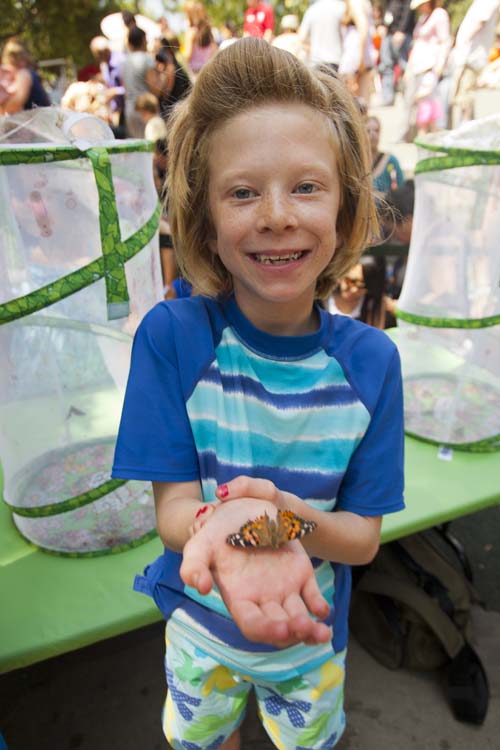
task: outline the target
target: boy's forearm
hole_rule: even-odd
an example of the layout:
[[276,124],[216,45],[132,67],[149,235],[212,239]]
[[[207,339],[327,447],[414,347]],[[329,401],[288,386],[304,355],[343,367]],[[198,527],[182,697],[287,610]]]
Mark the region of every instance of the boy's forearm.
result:
[[378,551],[380,540],[381,517],[368,517],[345,511],[328,512],[311,509],[306,516],[317,523],[317,527],[313,534],[307,536],[302,541],[309,555],[315,557],[326,560],[353,565],[359,565],[366,564],[372,561]]
[[176,552],[182,552],[184,546],[190,537],[190,530],[195,520],[197,511],[204,506],[202,501],[198,483],[183,483],[174,488],[166,483],[153,482],[153,489],[155,501],[157,529],[164,546]]
[[315,531],[301,540],[309,556],[331,561],[353,565],[367,564],[373,559],[378,550],[380,541],[381,517],[369,517],[346,511],[338,511],[334,512],[317,510],[308,505],[297,497],[289,494],[286,503],[297,515],[313,521],[318,525]]

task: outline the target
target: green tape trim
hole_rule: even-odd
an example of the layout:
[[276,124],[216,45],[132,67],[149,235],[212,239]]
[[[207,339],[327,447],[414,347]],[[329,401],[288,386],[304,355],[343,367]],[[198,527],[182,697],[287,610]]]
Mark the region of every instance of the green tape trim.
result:
[[[89,153],[72,146],[61,146],[46,144],[42,144],[38,147],[32,145],[30,148],[22,149],[17,145],[10,150],[0,146],[0,166],[6,166],[38,164],[66,161],[76,159],[86,158]],[[117,154],[133,152],[152,152],[154,149],[154,144],[140,140],[141,141],[128,141],[121,144],[102,146],[110,154]]]
[[122,253],[120,228],[112,172],[110,155],[104,147],[88,149],[87,155],[92,164],[98,193],[101,248],[104,261],[104,275],[108,313],[108,320],[129,316],[129,297],[124,264]]
[[127,480],[115,479],[111,479],[92,489],[58,503],[51,503],[46,505],[34,507],[28,507],[11,505],[4,498],[4,501],[11,511],[23,517],[36,518],[51,516],[75,510],[100,499],[126,483]]
[[[31,314],[51,305],[94,283],[105,275],[105,264],[103,255],[85,266],[44,286],[28,294],[0,305],[0,325],[7,323]],[[123,262],[129,260],[141,250],[153,237],[157,230],[162,205],[159,203],[148,221],[135,233],[124,242],[120,244],[117,250],[121,255]]]
[[478,329],[500,325],[500,315],[493,316],[485,318],[469,319],[465,318],[461,319],[449,318],[427,317],[406,312],[396,307],[395,314],[396,317],[407,322],[422,326],[438,328],[471,329]]
[[415,168],[415,175],[427,172],[444,170],[454,168],[466,167],[482,165],[496,165],[500,164],[500,155],[493,156],[487,152],[465,152],[459,156],[452,155],[440,157],[430,157],[419,161]]
[[495,452],[500,450],[500,434],[471,443],[454,443],[439,441],[424,437],[405,428],[405,433],[409,436],[429,444],[440,445],[438,446],[445,445],[455,450],[476,453],[486,453]]
[[146,534],[130,542],[101,550],[97,550],[85,552],[65,552],[52,550],[35,544],[33,542],[29,542],[32,546],[47,554],[58,557],[77,558],[93,558],[108,555],[113,555],[133,549],[159,536],[155,529]]

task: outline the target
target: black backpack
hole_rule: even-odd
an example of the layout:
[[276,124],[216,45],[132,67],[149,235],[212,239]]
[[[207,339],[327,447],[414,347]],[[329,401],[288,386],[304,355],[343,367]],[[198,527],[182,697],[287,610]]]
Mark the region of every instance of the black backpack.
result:
[[392,670],[402,667],[421,670],[444,669],[447,696],[456,719],[479,724],[483,722],[487,712],[489,697],[488,682],[484,668],[472,644],[472,607],[480,604],[480,598],[472,583],[471,570],[460,543],[441,527],[434,528],[382,545],[373,562],[368,566],[353,571],[355,581],[350,613],[350,629],[361,644],[381,663]]

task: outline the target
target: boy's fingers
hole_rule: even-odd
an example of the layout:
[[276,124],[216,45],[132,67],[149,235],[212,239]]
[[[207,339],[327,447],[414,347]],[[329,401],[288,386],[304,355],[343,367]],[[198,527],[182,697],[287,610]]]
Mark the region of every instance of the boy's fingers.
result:
[[245,637],[251,641],[265,643],[273,645],[280,645],[288,640],[290,633],[288,625],[285,620],[280,620],[270,619],[257,604],[249,600],[241,600],[234,603],[230,610],[236,623]]
[[328,603],[321,593],[314,575],[311,575],[307,580],[303,587],[301,592],[303,600],[310,613],[311,613],[320,619],[325,619],[331,610]]
[[241,475],[228,482],[218,486],[216,491],[216,495],[220,500],[225,501],[242,497],[250,497],[274,502],[279,491],[272,481],[268,480]]
[[180,569],[180,575],[185,584],[197,589],[200,594],[208,594],[213,585],[213,579],[210,570],[210,549],[191,542],[191,540],[185,544],[183,555],[183,560]]

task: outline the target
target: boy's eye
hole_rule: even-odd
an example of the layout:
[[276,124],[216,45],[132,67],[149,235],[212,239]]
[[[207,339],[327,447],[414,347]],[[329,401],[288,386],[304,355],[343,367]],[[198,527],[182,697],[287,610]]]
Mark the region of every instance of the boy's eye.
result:
[[237,189],[233,191],[233,197],[234,197],[240,200],[244,200],[249,198],[253,196],[255,192],[247,188],[237,188]]
[[310,182],[305,182],[300,184],[299,184],[296,189],[296,193],[297,192],[304,194],[310,194],[314,192],[316,188],[314,184]]

